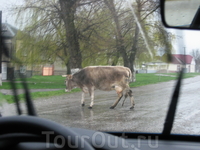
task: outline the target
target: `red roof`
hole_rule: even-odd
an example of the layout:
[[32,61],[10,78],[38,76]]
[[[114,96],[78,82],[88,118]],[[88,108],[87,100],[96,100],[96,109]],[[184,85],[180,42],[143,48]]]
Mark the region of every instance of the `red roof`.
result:
[[172,63],[175,64],[186,64],[184,63],[188,64],[191,64],[193,57],[190,55],[176,54],[172,54]]

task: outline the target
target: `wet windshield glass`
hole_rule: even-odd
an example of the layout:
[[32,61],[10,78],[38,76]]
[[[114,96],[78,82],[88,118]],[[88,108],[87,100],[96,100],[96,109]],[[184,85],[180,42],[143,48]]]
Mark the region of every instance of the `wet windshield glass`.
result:
[[118,1],[112,0],[76,0],[72,1],[60,0],[1,0],[0,10],[2,10],[2,35],[6,46],[13,59],[9,58],[4,55],[2,57],[2,86],[0,86],[0,111],[2,116],[8,116],[17,114],[13,93],[13,86],[9,85],[11,80],[15,82],[18,97],[20,101],[20,106],[23,114],[27,114],[24,98],[23,81],[20,77],[26,77],[26,81],[38,116],[44,118],[52,120],[65,126],[105,131],[155,132],[160,133],[162,132],[168,108],[180,70],[184,67],[184,73],[177,111],[172,133],[195,134],[199,134],[200,130],[198,126],[199,104],[200,59],[199,40],[199,31],[191,31],[171,30],[164,28],[160,19],[159,5],[159,1],[138,0],[128,1],[122,0]]

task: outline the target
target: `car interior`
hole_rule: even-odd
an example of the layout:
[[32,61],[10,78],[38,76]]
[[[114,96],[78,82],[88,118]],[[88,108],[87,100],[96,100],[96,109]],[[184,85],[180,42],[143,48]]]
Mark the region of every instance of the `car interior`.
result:
[[[52,150],[57,149],[68,149],[91,150],[97,149],[100,150],[109,150],[113,149],[118,150],[130,150],[128,149],[143,150],[157,149],[164,150],[195,150],[200,148],[200,135],[192,135],[171,133],[175,117],[177,106],[179,100],[184,72],[184,67],[179,73],[174,90],[173,91],[163,127],[162,133],[155,133],[124,131],[125,132],[107,131],[98,131],[81,128],[69,127],[61,125],[60,124],[50,120],[38,117],[34,104],[30,96],[30,92],[27,86],[26,78],[21,75],[23,89],[25,94],[25,101],[28,114],[26,115],[21,115],[20,103],[18,97],[15,82],[11,80],[11,84],[15,99],[16,109],[19,115],[15,116],[2,116],[0,119],[0,150],[39,150],[48,149]],[[199,1],[179,0],[181,1],[160,0],[160,10],[162,23],[165,27],[184,30],[199,30],[200,24],[200,16]],[[183,3],[188,6],[194,1],[194,6],[191,4],[192,13],[188,16],[188,20],[181,20],[179,16],[182,13],[186,13],[191,9],[184,9],[184,12],[178,11],[173,16],[178,17],[171,20],[170,17],[174,12],[170,6],[173,4],[175,10],[181,7],[180,3]],[[11,57],[6,47],[2,41],[2,36],[1,36],[0,58],[3,53],[7,58]],[[17,58],[11,58],[17,60]]]

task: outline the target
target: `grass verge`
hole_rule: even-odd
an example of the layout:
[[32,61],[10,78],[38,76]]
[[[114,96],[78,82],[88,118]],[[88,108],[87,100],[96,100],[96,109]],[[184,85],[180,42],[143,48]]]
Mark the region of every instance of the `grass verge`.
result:
[[[142,86],[150,84],[155,84],[161,82],[166,82],[172,80],[176,80],[178,76],[178,74],[176,73],[164,73],[162,74],[136,74],[136,82],[132,83],[130,83],[130,87],[135,87]],[[187,73],[185,74],[184,74],[183,78],[189,78],[194,77],[200,75],[200,73]]]
[[[61,76],[34,76],[30,78],[26,78],[27,85],[29,89],[64,89],[65,87],[65,78],[64,78]],[[16,88],[19,89],[23,89],[23,87],[21,83],[23,81],[20,79],[16,79],[15,82]],[[0,89],[11,89],[11,87],[10,82],[3,82],[3,86],[0,86]]]

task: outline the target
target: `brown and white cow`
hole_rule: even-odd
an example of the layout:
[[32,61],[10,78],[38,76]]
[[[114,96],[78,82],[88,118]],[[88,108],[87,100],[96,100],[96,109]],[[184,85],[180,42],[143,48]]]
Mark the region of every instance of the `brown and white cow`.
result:
[[[72,75],[63,75],[63,77],[66,77],[66,90],[64,91],[68,92],[72,90],[73,88],[77,87],[81,88],[82,92],[82,96],[81,103],[83,107],[85,104],[85,93],[89,93],[91,97],[91,102],[89,108],[93,108],[92,107],[94,103],[94,90],[97,89],[105,91],[109,91],[114,90],[118,93],[118,97],[115,103],[110,107],[111,109],[115,108],[118,103],[123,96],[124,94],[125,98],[124,101],[128,96],[130,97],[131,105],[130,109],[134,109],[134,101],[132,92],[129,86],[129,81],[131,80],[132,74],[129,68],[121,66],[90,66],[82,69]],[[124,102],[123,100],[122,107]]]

